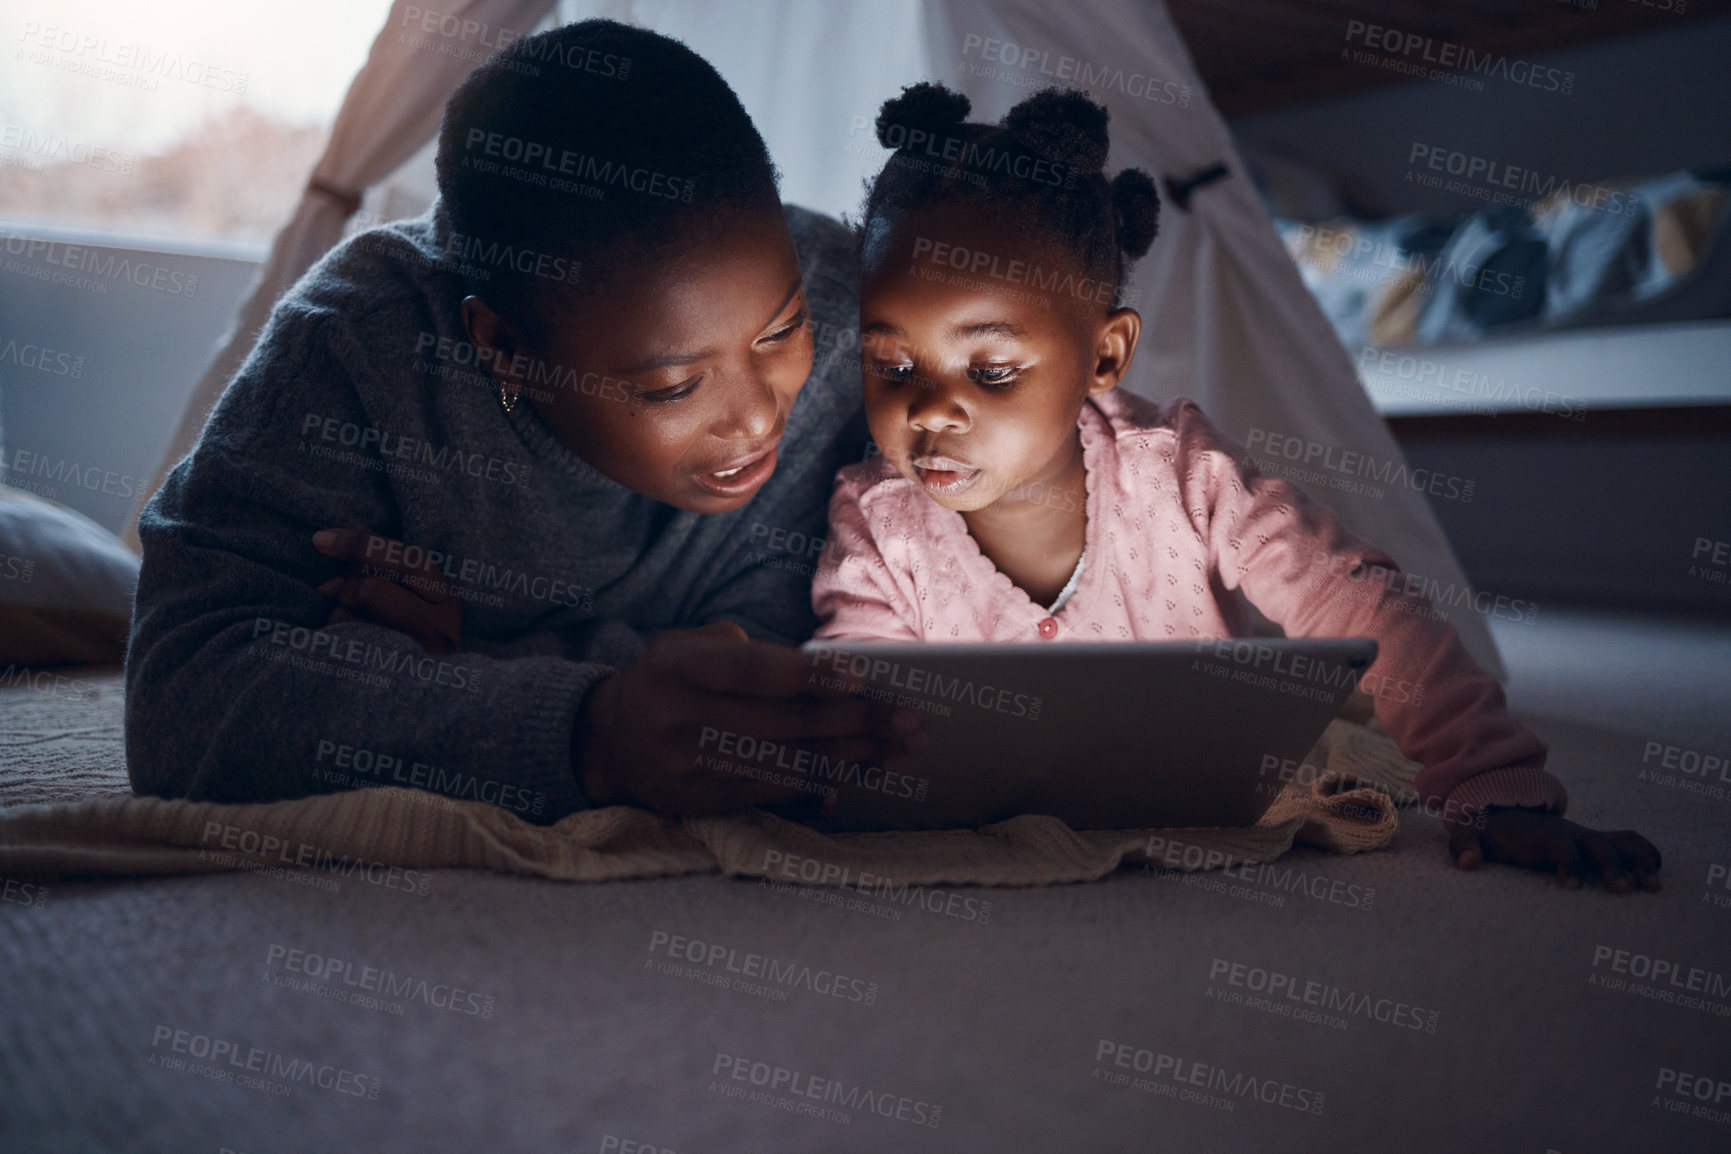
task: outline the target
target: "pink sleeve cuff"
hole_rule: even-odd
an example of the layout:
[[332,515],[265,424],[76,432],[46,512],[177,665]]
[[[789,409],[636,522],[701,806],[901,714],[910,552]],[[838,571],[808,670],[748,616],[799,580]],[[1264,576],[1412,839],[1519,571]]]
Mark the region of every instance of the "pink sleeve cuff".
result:
[[1567,806],[1566,790],[1562,781],[1539,766],[1511,766],[1485,771],[1466,779],[1452,789],[1446,799],[1446,810],[1464,813],[1475,811],[1491,806],[1544,808],[1562,814]]

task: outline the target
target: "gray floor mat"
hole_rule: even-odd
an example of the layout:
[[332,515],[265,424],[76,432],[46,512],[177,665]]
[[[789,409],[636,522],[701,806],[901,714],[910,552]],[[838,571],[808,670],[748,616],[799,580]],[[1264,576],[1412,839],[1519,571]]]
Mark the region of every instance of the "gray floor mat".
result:
[[[1508,642],[1517,708],[1539,699],[1570,706],[1527,714],[1548,740],[1580,821],[1642,829],[1666,852],[1666,892],[1624,898],[1558,890],[1513,869],[1452,870],[1436,822],[1413,816],[1389,851],[1348,859],[1306,851],[1243,876],[1120,874],[1102,883],[1029,890],[981,889],[844,903],[713,877],[582,886],[444,870],[424,898],[351,880],[335,892],[251,874],[52,887],[38,904],[0,903],[0,973],[5,995],[0,1147],[44,1151],[574,1150],[779,1151],[805,1150],[1706,1151],[1731,1149],[1731,1097],[1702,1102],[1731,1072],[1731,891],[1708,871],[1731,860],[1731,801],[1652,774],[1651,742],[1683,748],[1720,724],[1719,696],[1685,668],[1724,641],[1607,632],[1601,649],[1564,623]],[[1615,682],[1619,658],[1658,650],[1673,667],[1672,714],[1584,707],[1566,689],[1595,651],[1598,677]],[[1574,661],[1545,680],[1538,650],[1578,645]]]

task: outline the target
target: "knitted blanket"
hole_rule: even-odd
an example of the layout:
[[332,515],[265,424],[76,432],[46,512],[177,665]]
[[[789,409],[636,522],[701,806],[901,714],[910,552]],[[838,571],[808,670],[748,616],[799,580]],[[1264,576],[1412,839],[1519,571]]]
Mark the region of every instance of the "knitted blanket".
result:
[[394,787],[360,789],[267,804],[235,805],[131,796],[120,743],[121,692],[117,675],[93,675],[73,685],[14,685],[0,691],[0,875],[70,877],[248,870],[277,872],[313,882],[355,876],[404,888],[424,888],[429,868],[475,868],[575,882],[713,872],[799,884],[871,888],[940,884],[1035,885],[1095,880],[1128,863],[1189,871],[1274,860],[1299,843],[1348,854],[1380,848],[1393,838],[1398,823],[1396,799],[1411,799],[1417,770],[1373,724],[1336,719],[1305,760],[1310,780],[1267,783],[1279,793],[1258,825],[1235,829],[1078,831],[1049,816],[1022,816],[976,830],[829,834],[758,811],[723,817],[678,819],[623,806],[577,812],[550,826],[535,826],[496,806]]

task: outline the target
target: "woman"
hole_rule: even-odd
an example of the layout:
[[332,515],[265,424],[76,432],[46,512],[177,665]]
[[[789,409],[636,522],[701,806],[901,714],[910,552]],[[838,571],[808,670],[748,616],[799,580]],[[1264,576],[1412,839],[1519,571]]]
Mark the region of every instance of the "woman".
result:
[[[450,100],[439,144],[440,204],[420,219],[363,235],[334,251],[284,296],[203,433],[140,518],[144,557],[127,664],[128,765],[137,792],[231,802],[272,800],[364,784],[405,784],[494,802],[543,823],[588,805],[627,801],[677,813],[789,800],[796,791],[702,769],[696,756],[705,730],[734,730],[855,759],[879,759],[904,747],[886,710],[812,687],[795,644],[811,634],[808,568],[764,564],[764,542],[821,537],[831,475],[864,447],[855,365],[834,347],[814,359],[812,331],[852,331],[858,307],[850,236],[835,222],[780,204],[766,147],[732,91],[709,64],[677,41],[612,22],[591,20],[516,42],[475,73]],[[375,624],[416,592],[379,577],[328,584],[352,568],[414,574],[444,607],[448,641],[460,616],[462,652],[430,653],[404,633]],[[323,585],[344,604],[331,625]]]

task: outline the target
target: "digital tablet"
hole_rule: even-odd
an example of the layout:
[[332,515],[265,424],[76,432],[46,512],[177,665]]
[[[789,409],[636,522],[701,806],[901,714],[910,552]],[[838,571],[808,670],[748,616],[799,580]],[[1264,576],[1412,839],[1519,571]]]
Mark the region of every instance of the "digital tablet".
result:
[[1337,713],[1378,650],[1370,639],[1222,639],[1199,642],[1075,644],[966,644],[817,641],[808,643],[813,683],[912,708],[924,718],[928,745],[916,756],[881,767],[814,766],[810,772],[837,792],[835,806],[818,826],[837,831],[978,827],[1021,814],[1053,814],[1079,830],[1252,825],[1267,811],[1283,781]]

